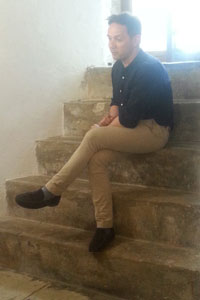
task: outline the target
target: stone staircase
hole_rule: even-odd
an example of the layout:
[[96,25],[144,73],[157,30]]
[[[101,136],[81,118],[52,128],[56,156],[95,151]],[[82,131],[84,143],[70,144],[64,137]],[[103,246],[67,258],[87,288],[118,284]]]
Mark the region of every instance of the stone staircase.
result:
[[50,177],[58,171],[68,159],[80,143],[82,137],[92,124],[100,119],[108,109],[111,95],[110,68],[92,68],[86,72],[86,85],[88,92],[88,99],[66,103],[64,107],[64,123],[65,135],[36,142],[36,153],[40,175],[6,181],[8,216],[0,220],[0,266],[31,274],[43,278],[65,282],[94,289],[106,293],[105,299],[114,299],[118,297],[125,299],[144,300],[200,300],[200,132],[200,62],[165,64],[171,78],[174,96],[175,127],[168,144],[164,149],[152,154],[125,155],[121,161],[110,166],[110,174],[113,184],[114,224],[117,236],[111,247],[101,253],[95,254],[88,253],[88,245],[95,229],[94,214],[87,178],[87,170],[63,193],[61,203],[58,207],[41,209],[36,211],[26,210],[15,205],[14,199],[16,194],[38,188],[46,183]]

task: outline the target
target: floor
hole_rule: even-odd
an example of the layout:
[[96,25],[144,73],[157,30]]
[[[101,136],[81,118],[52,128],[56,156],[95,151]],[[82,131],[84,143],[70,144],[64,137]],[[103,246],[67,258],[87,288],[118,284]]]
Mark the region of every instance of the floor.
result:
[[53,283],[36,279],[26,275],[19,274],[10,270],[0,269],[0,300],[82,300],[97,299],[101,300],[106,299],[112,299],[105,295],[100,294],[94,291],[89,291],[83,290],[79,288],[77,292],[75,288],[67,287],[66,285],[62,285],[58,283]]

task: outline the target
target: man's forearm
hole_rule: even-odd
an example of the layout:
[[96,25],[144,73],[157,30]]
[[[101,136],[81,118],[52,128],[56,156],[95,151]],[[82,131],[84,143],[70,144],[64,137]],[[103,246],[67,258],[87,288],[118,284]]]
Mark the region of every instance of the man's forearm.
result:
[[115,117],[117,117],[119,114],[119,110],[117,105],[112,105],[110,108],[109,112],[110,116]]

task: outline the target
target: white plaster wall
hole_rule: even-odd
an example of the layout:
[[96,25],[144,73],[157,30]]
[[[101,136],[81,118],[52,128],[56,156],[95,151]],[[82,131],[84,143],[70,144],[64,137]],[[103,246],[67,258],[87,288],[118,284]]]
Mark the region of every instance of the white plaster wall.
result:
[[119,14],[121,11],[121,0],[111,0],[111,14]]
[[62,134],[62,103],[70,100],[80,98],[82,94],[81,83],[86,67],[93,65],[102,65],[103,61],[102,28],[102,1],[96,0],[0,0],[0,102],[1,106],[0,115],[0,214],[5,213],[4,186],[5,179],[9,179],[33,174],[37,174],[37,170],[34,150],[35,146],[35,140]]

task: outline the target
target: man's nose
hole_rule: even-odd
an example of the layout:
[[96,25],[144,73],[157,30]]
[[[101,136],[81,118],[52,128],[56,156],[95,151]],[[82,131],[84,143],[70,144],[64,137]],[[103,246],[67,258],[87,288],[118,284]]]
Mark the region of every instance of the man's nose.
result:
[[115,41],[111,40],[110,39],[109,45],[110,49],[115,49],[116,48],[116,44]]

